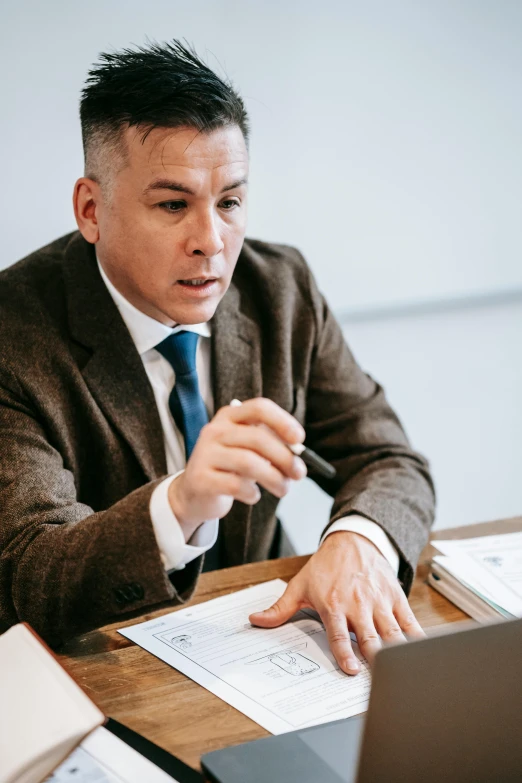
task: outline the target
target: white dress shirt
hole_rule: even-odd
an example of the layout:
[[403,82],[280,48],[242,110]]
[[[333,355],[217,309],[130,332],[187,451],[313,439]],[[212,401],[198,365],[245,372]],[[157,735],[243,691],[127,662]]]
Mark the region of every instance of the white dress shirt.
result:
[[[186,463],[184,440],[172,417],[168,403],[170,394],[175,382],[175,374],[171,365],[154,347],[167,337],[180,330],[191,331],[199,334],[196,356],[196,365],[200,392],[211,419],[214,412],[214,404],[211,380],[212,374],[210,345],[211,329],[209,323],[169,327],[145,314],[132,305],[114,286],[98,261],[99,271],[128,329],[137,349],[152,387],[163,431],[167,468],[170,475],[155,488],[150,501],[150,516],[164,566],[167,571],[179,569],[212,547],[217,538],[219,523],[217,519],[202,523],[187,542],[168,500],[168,488],[173,479],[183,471]],[[327,535],[340,530],[358,533],[373,542],[389,562],[394,572],[398,573],[399,559],[398,553],[385,532],[379,525],[359,515],[353,514],[334,522],[322,538],[320,544]]]

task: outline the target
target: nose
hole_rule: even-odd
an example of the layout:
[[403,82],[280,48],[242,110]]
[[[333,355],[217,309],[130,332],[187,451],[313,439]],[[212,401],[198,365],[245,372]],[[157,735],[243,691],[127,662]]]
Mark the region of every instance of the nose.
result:
[[193,255],[202,256],[209,258],[218,255],[224,248],[224,244],[220,235],[216,219],[213,215],[208,213],[201,216],[191,224],[191,229],[186,244],[186,253],[191,256]]

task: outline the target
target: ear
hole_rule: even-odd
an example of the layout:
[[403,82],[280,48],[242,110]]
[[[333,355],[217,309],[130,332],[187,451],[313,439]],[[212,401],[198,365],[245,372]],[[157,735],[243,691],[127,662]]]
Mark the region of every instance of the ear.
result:
[[95,244],[99,239],[99,221],[98,223],[99,210],[102,199],[101,189],[98,183],[91,179],[86,177],[81,177],[75,184],[73,195],[73,207],[76,220],[79,229],[84,238],[89,242]]

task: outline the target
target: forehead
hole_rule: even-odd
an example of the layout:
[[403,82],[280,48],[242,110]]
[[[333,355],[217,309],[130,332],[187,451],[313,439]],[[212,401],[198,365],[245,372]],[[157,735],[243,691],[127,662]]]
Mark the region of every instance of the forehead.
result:
[[142,142],[142,134],[135,128],[126,128],[125,137],[128,154],[129,167],[133,173],[142,178],[177,172],[190,176],[200,175],[228,176],[232,173],[246,175],[248,168],[248,153],[242,132],[237,125],[217,129],[208,133],[200,132],[193,128],[154,128]]

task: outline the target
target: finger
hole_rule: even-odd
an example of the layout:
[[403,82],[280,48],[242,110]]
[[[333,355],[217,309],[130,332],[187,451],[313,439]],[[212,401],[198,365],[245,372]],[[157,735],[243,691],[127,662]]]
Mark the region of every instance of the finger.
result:
[[255,482],[232,473],[216,470],[212,474],[207,483],[207,489],[216,494],[229,496],[239,501],[249,505],[253,505],[259,501],[261,496],[259,488]]
[[381,648],[381,643],[372,618],[370,617],[361,617],[359,618],[351,618],[350,623],[357,639],[358,644],[362,654],[370,664],[373,663],[376,654]]
[[238,424],[234,425],[230,424],[223,432],[221,436],[221,443],[226,446],[247,449],[267,460],[286,476],[296,480],[303,478],[307,472],[305,463],[291,452],[283,441],[271,430],[261,427]]
[[405,595],[401,593],[401,596],[394,607],[394,614],[397,620],[397,621],[405,635],[414,639],[421,639],[426,637],[425,633],[418,622],[411,608]]
[[390,644],[405,642],[405,637],[390,607],[390,610],[380,609],[374,611],[374,624],[383,642]]
[[274,431],[285,443],[295,444],[303,442],[305,437],[304,429],[293,416],[271,400],[261,397],[246,401],[241,406],[235,407],[227,406],[227,414],[233,422],[245,424],[264,424]]
[[219,470],[234,473],[244,478],[250,479],[259,484],[276,496],[280,498],[287,494],[290,487],[290,482],[277,468],[254,452],[244,449],[229,448],[216,445],[212,455],[212,465]]
[[322,611],[320,616],[325,628],[328,640],[329,646],[337,662],[342,670],[347,674],[354,675],[360,671],[361,666],[353,649],[348,629],[347,618],[342,614],[333,613],[326,611]]
[[299,591],[293,587],[292,581],[281,597],[270,607],[263,611],[254,613],[249,616],[249,621],[254,625],[268,628],[277,627],[290,619],[303,605]]

